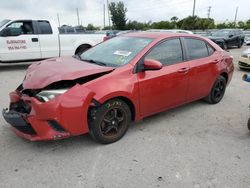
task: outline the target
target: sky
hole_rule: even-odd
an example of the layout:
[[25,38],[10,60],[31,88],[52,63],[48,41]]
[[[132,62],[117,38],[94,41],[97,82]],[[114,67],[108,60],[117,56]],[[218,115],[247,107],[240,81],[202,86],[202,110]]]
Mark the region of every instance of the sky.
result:
[[[107,5],[107,0],[0,0],[0,20],[5,19],[46,19],[53,20],[58,23],[57,14],[59,15],[60,23],[61,25],[65,24],[74,26],[78,24],[76,10],[78,8],[79,11],[80,23],[85,26],[90,23],[102,27],[104,24],[104,4]],[[130,20],[134,20],[144,22],[153,21],[170,20],[171,17],[176,16],[180,19],[192,14],[194,0],[127,0],[123,0],[124,3],[128,10],[127,17]],[[208,7],[211,6],[211,10],[210,17],[215,19],[216,22],[233,21],[235,16],[236,8],[239,6],[237,20],[242,20],[244,21],[250,19],[250,0],[196,0],[196,5],[195,14],[201,17],[207,17]],[[107,10],[106,11],[106,21],[105,25],[108,25]],[[115,2],[120,1],[118,0],[112,0]]]

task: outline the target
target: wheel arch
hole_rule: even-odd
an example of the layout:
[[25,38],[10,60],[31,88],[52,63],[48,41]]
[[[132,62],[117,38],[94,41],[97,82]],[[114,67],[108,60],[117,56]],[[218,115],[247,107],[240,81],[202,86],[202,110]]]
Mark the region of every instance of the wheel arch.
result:
[[75,54],[77,54],[81,48],[86,47],[86,49],[88,49],[92,47],[92,45],[87,43],[83,44],[82,44],[78,46],[75,50]]
[[103,104],[108,101],[111,100],[115,99],[119,99],[125,102],[129,107],[131,111],[132,122],[133,120],[134,122],[137,118],[138,112],[137,104],[134,102],[135,101],[131,99],[131,97],[124,95],[123,95],[120,94],[120,95],[113,96],[115,95],[111,96],[113,97],[109,96],[108,98],[108,96],[99,100],[96,101],[101,102],[99,103]]
[[221,75],[219,76],[223,76],[226,80],[226,83],[228,83],[228,73],[227,72],[223,72],[219,74]]

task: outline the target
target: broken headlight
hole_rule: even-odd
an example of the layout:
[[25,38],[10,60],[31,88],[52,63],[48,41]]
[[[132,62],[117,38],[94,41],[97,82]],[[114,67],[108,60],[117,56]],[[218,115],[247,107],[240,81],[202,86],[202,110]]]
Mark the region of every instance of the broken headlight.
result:
[[58,96],[63,94],[69,89],[60,89],[56,90],[44,90],[40,92],[36,95],[39,99],[41,99],[45,102],[46,102],[53,99]]

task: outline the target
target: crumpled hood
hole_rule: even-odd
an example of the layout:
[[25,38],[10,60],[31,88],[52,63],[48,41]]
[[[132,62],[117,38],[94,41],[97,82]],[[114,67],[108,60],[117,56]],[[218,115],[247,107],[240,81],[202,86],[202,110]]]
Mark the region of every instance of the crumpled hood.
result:
[[75,80],[75,79],[84,77],[100,73],[109,72],[107,71],[111,71],[115,68],[110,67],[106,67],[88,63],[76,59],[72,57],[65,57],[61,58],[55,58],[32,64],[27,70],[27,72],[25,78],[23,82],[23,88],[26,89],[41,89],[55,82],[61,81],[64,80]]

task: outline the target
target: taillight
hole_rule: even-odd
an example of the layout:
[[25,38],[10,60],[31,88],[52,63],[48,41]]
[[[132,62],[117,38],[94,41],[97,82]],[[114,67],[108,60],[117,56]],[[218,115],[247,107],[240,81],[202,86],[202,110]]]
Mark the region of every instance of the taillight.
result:
[[103,39],[103,41],[105,41],[109,39],[108,35],[107,37],[106,35]]

